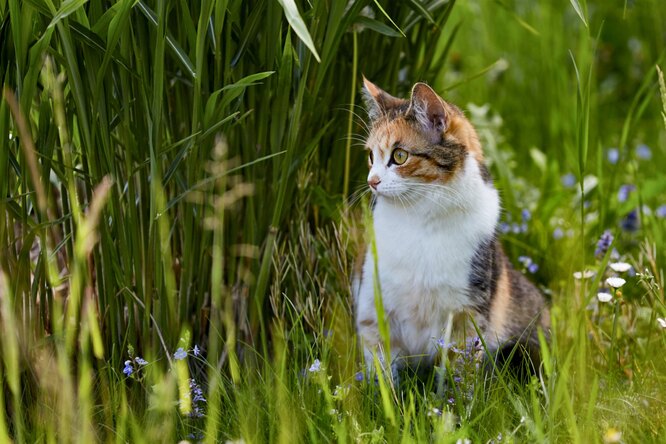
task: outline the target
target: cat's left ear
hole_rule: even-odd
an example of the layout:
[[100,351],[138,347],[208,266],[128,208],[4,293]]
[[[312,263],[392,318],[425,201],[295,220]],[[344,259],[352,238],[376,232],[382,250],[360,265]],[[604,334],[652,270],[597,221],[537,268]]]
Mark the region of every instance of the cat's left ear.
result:
[[447,107],[443,101],[432,88],[424,83],[416,83],[412,89],[411,102],[407,114],[412,116],[420,123],[424,130],[432,134],[434,138],[439,139],[448,126],[449,118]]

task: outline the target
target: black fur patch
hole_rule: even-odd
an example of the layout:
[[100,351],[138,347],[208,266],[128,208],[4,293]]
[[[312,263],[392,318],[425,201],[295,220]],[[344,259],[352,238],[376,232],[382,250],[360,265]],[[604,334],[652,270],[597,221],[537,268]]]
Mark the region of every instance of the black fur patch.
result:
[[411,154],[416,156],[425,158],[431,160],[441,169],[448,172],[455,171],[464,161],[467,151],[464,145],[443,139],[443,141],[438,145],[432,145],[418,150],[412,149]]
[[489,316],[490,308],[493,298],[496,292],[502,264],[500,248],[497,241],[493,235],[477,247],[471,265],[471,270],[468,279],[468,287],[469,295],[474,303],[474,308],[485,317]]
[[484,163],[479,163],[479,167],[481,176],[484,181],[484,182],[489,184],[492,183],[492,177],[487,167]]

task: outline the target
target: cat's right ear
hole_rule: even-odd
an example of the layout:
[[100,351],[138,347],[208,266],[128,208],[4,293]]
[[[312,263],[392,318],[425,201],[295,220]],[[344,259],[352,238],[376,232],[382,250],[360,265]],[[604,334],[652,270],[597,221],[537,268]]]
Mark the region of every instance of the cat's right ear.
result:
[[404,100],[392,96],[371,82],[363,76],[364,87],[363,92],[364,99],[369,117],[372,122],[384,116],[388,110],[400,105]]

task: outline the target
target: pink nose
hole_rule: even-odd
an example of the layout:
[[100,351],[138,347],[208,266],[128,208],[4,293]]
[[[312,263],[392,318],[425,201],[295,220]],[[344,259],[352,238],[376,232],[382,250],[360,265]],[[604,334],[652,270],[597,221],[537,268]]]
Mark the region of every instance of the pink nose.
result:
[[372,176],[368,181],[369,186],[372,188],[376,190],[378,185],[382,182],[381,181],[377,176]]

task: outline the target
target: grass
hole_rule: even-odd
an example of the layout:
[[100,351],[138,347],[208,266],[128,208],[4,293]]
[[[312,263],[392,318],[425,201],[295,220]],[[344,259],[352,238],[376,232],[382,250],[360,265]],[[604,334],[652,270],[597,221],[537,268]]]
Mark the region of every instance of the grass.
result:
[[[0,381],[0,442],[156,442],[181,440],[266,442],[411,442],[416,441],[661,442],[666,431],[666,333],[657,320],[666,316],[664,301],[664,189],[666,92],[657,67],[664,68],[665,13],[658,0],[617,5],[602,1],[388,2],[226,2],[0,0],[0,172]],[[395,95],[407,95],[413,82],[423,80],[464,109],[479,131],[504,207],[504,245],[518,268],[518,256],[529,256],[540,268],[531,276],[551,299],[553,333],[540,376],[523,385],[504,373],[488,382],[471,366],[443,399],[434,395],[431,382],[407,378],[398,389],[382,378],[375,384],[355,380],[361,364],[351,320],[350,271],[362,242],[365,202],[349,204],[365,185],[365,156],[355,141],[364,134],[359,92],[361,73]],[[612,271],[613,250],[636,271],[609,303],[599,303],[596,294]],[[606,254],[594,254],[597,241],[607,228],[615,236]],[[574,271],[595,270],[592,278],[574,279]]]

